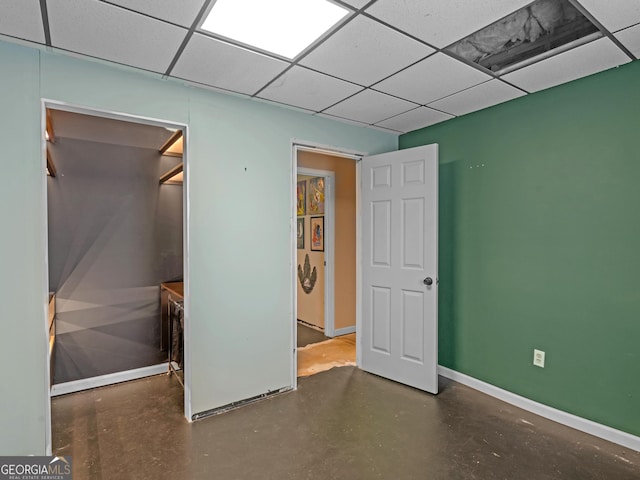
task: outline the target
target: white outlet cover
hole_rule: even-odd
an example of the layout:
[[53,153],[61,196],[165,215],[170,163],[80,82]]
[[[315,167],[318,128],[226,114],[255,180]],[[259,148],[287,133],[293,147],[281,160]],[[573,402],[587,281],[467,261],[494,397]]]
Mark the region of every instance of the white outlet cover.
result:
[[545,362],[545,352],[540,350],[534,349],[534,354],[533,363],[534,365],[539,367],[544,368]]

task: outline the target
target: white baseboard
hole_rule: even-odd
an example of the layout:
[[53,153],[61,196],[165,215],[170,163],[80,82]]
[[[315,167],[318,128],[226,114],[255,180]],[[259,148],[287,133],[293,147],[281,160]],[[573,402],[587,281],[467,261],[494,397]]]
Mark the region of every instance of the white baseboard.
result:
[[164,363],[147,367],[121,372],[114,373],[85,379],[58,384],[52,385],[50,393],[51,397],[72,393],[80,391],[133,380],[168,372],[168,363]]
[[520,408],[556,422],[634,450],[640,451],[640,437],[636,436],[548,406],[513,393],[443,366],[438,366],[438,373],[443,376]]
[[355,326],[351,326],[338,329],[334,330],[334,336],[340,336],[349,334],[357,332],[356,331],[356,326],[354,325]]

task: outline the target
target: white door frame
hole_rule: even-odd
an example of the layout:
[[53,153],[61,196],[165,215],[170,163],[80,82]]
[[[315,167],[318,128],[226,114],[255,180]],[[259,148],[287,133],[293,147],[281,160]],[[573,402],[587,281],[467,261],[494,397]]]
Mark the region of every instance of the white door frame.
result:
[[[43,299],[42,320],[44,337],[45,369],[44,393],[45,397],[45,448],[47,456],[52,454],[51,396],[49,344],[48,313],[49,286],[48,229],[48,193],[46,169],[47,163],[47,144],[44,133],[46,129],[46,109],[51,109],[100,117],[167,128],[183,130],[183,265],[184,287],[184,384],[184,415],[190,423],[192,415],[191,398],[191,328],[190,324],[189,237],[189,215],[190,209],[189,194],[189,175],[188,148],[189,142],[188,125],[184,123],[135,115],[42,98],[41,103],[41,167],[42,215],[41,224],[43,229],[42,256],[45,265],[41,287],[41,294]],[[106,383],[100,383],[100,377],[87,380],[87,388],[153,375],[160,365],[105,376]],[[116,381],[109,381],[109,377],[117,377]]]
[[325,225],[324,260],[324,332],[325,336],[331,337],[335,337],[335,271],[334,267],[335,247],[335,172],[326,170],[298,167],[297,174],[324,178],[325,182],[325,204],[324,219]]
[[[292,139],[292,164],[290,181],[291,191],[290,199],[291,265],[291,290],[292,294],[291,317],[291,341],[293,356],[291,379],[292,390],[297,388],[297,252],[296,235],[297,229],[295,212],[296,208],[297,178],[298,173],[307,174],[303,172],[322,172],[319,176],[332,172],[302,168],[298,169],[298,151],[305,151],[351,159],[356,161],[356,220],[357,224],[356,237],[356,335],[361,323],[361,309],[360,305],[361,291],[360,241],[361,237],[360,190],[360,161],[366,153],[348,150],[307,141]],[[331,243],[330,261],[326,255],[326,248],[327,244],[325,241],[325,259],[328,265],[331,261],[331,283],[328,288],[328,274],[325,266],[325,335],[327,332],[327,292],[331,291],[331,319],[332,337],[335,333],[334,314],[335,310],[334,299],[334,267],[333,263],[335,235],[335,198],[332,199],[331,208],[332,212],[331,225],[327,224],[329,231],[328,239]],[[361,352],[356,341],[356,361],[359,366]],[[335,192],[335,181],[332,186]],[[325,202],[325,213],[327,207]]]

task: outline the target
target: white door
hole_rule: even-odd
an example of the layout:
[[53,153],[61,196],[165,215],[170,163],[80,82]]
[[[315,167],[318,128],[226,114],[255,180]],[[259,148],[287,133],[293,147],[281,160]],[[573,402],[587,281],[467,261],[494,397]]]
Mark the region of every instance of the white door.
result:
[[362,158],[362,294],[361,369],[435,394],[438,390],[437,371],[437,297],[438,145],[430,145]]

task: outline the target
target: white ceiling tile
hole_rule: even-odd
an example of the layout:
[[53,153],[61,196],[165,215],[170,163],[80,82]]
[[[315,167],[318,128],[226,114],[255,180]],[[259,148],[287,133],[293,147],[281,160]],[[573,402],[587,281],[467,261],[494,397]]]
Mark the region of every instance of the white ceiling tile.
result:
[[361,85],[368,86],[427,56],[435,50],[366,17],[358,16],[329,38],[302,60],[300,64]]
[[453,115],[462,115],[486,108],[527,94],[499,80],[491,80],[432,103],[428,106]]
[[159,72],[166,71],[186,34],[187,30],[107,4],[93,0],[49,0],[47,4],[52,43],[56,47],[148,70]]
[[236,92],[252,95],[283,71],[290,64],[279,60],[196,33],[192,37],[171,73],[172,76]]
[[445,47],[456,41],[529,4],[532,0],[445,0],[437,1],[415,0],[379,0],[365,11],[383,21],[439,48]]
[[182,0],[178,1],[174,0],[108,0],[109,2],[144,14],[189,28],[191,27],[204,3],[205,0]]
[[325,113],[369,124],[375,124],[385,119],[407,111],[416,107],[415,104],[385,94],[370,90],[365,90],[326,110]]
[[616,38],[628,49],[637,57],[640,57],[640,24],[635,26],[627,29],[615,34]]
[[630,58],[610,40],[606,37],[578,47],[502,76],[504,80],[530,92],[538,91],[586,76],[629,62]]
[[637,0],[579,0],[582,5],[608,30],[612,32],[640,23],[640,2]]
[[260,97],[298,107],[316,111],[320,111],[361,90],[362,88],[354,84],[346,82],[299,66],[295,66],[280,77],[259,94]]
[[324,113],[315,113],[314,116],[316,116],[331,119],[329,120],[339,121],[347,124],[365,127],[366,127],[370,125],[366,123],[348,119]]
[[2,12],[0,15],[0,33],[26,40],[40,43],[44,43],[45,39],[39,0],[3,0],[1,8]]
[[454,116],[425,107],[419,107],[415,109],[398,115],[378,123],[376,125],[402,132],[404,133],[415,130],[453,118]]
[[438,53],[402,71],[374,86],[375,89],[418,103],[425,104],[486,81],[491,79],[491,76],[442,53]]

